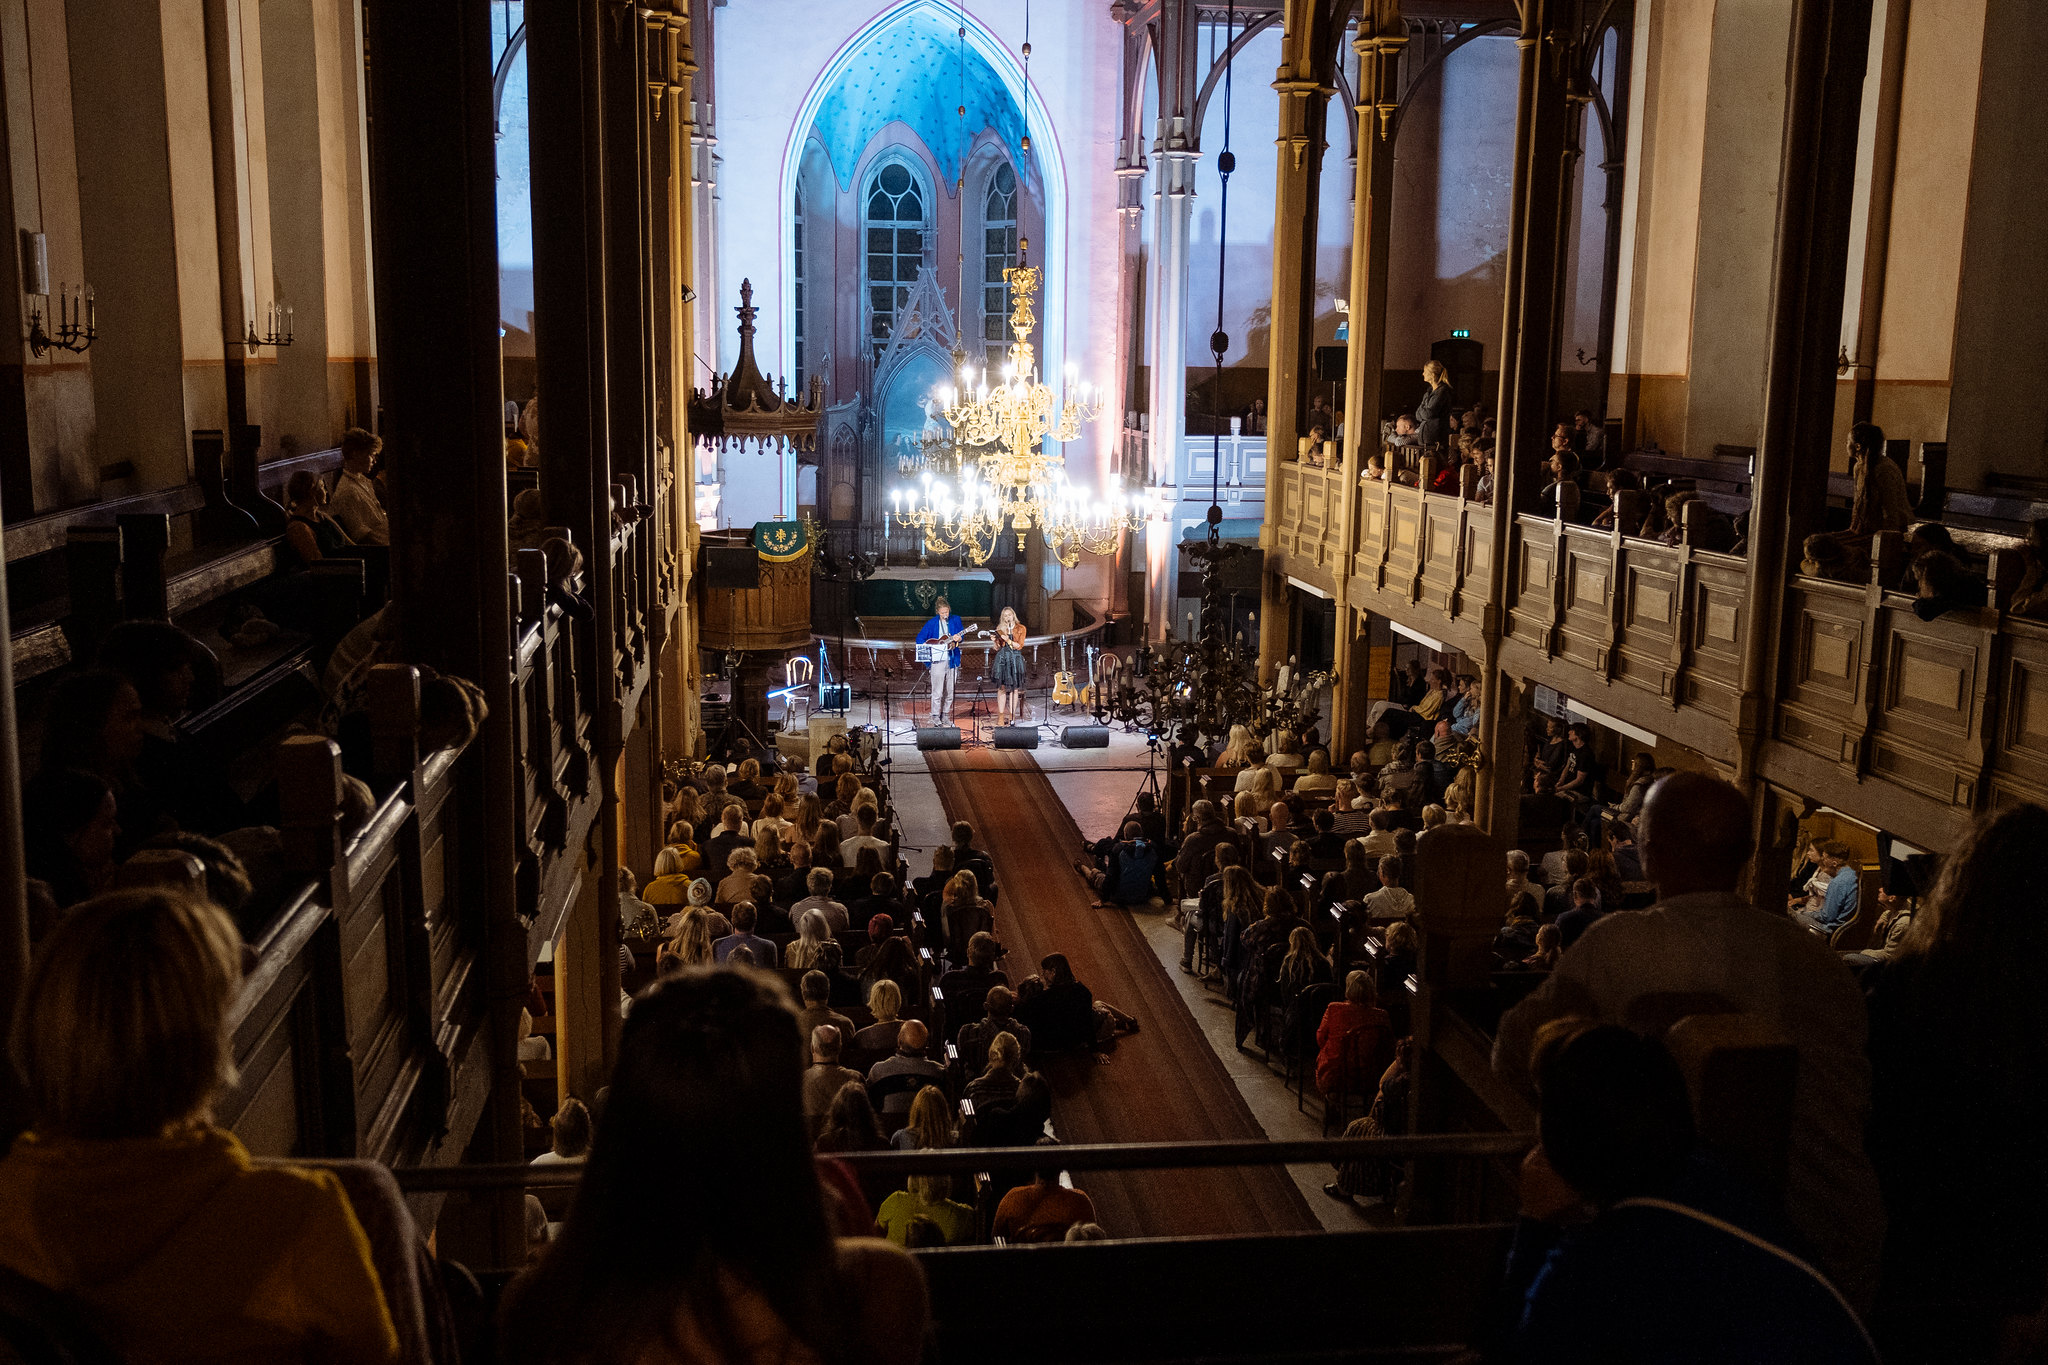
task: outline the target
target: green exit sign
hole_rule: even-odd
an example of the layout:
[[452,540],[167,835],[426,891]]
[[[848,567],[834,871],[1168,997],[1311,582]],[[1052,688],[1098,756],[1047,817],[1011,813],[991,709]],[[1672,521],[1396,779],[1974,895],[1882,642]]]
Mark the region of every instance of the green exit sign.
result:
[[1452,338],[1469,338],[1471,334],[1469,329],[1455,329],[1452,333]]

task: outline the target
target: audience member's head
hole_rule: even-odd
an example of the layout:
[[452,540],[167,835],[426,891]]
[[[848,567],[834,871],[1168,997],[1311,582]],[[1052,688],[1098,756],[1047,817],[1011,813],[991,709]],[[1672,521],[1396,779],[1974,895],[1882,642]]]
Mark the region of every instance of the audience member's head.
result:
[[1353,970],[1347,974],[1345,981],[1345,998],[1349,1003],[1368,1005],[1373,1004],[1377,994],[1375,980],[1371,973],[1363,970]]
[[914,1019],[901,1022],[897,1034],[897,1052],[907,1056],[921,1056],[929,1045],[929,1032],[925,1024]]
[[572,1096],[563,1100],[550,1122],[552,1142],[551,1149],[555,1155],[567,1159],[581,1158],[587,1154],[593,1135],[593,1127],[590,1111],[582,1101]]
[[154,1139],[186,1123],[206,1120],[211,1102],[236,1079],[227,1020],[242,982],[242,941],[227,913],[206,901],[152,889],[117,892],[93,899],[60,921],[43,941],[32,961],[14,1019],[14,1057],[26,1088],[37,1132],[74,1139]]
[[201,666],[211,674],[217,674],[218,664],[200,641],[182,628],[165,621],[133,620],[118,623],[109,630],[98,651],[98,667],[120,673],[135,687],[145,715],[166,720],[182,716],[190,707]]
[[869,1008],[877,1023],[894,1022],[899,1016],[903,1000],[901,987],[895,981],[885,977],[875,981],[870,989],[868,1002]]
[[53,689],[45,716],[41,760],[43,771],[67,767],[82,769],[110,779],[118,779],[129,771],[142,750],[144,710],[137,688],[121,674],[109,669],[95,669],[67,677]]
[[968,945],[968,959],[970,967],[984,969],[993,967],[1002,955],[1001,945],[994,935],[984,932],[977,932],[970,937]]
[[833,1065],[839,1062],[844,1040],[838,1027],[830,1024],[821,1024],[814,1027],[811,1034],[811,1053],[814,1064],[823,1065]]
[[116,798],[107,781],[94,773],[74,768],[47,769],[27,785],[24,792],[24,841],[28,876],[46,884],[60,909],[83,901],[106,887],[114,869],[116,846],[120,830]]
[[[801,978],[799,988],[801,998],[805,1006],[817,1006],[825,1004],[830,998],[830,979],[824,971],[810,970]],[[818,912],[813,911],[806,915],[807,920]],[[823,923],[822,916],[818,922]]]
[[1598,1024],[1564,1036],[1538,1058],[1536,1072],[1540,1097],[1539,1129],[1545,1157],[1557,1175],[1589,1201],[1603,1208],[1630,1197],[1657,1197],[1669,1193],[1685,1169],[1696,1138],[1684,1076],[1661,1044],[1620,1026]]
[[1754,850],[1749,803],[1732,784],[1702,774],[1679,771],[1655,783],[1646,796],[1638,826],[1645,876],[1657,885],[1662,898],[1701,892],[1733,893]]

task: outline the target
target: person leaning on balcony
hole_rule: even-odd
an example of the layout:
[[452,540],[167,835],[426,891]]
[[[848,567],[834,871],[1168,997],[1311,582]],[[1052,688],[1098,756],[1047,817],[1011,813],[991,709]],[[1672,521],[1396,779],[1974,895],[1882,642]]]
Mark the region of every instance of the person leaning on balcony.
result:
[[1414,415],[1424,449],[1446,447],[1448,443],[1450,409],[1454,398],[1446,367],[1433,359],[1424,366],[1422,374],[1427,390],[1416,406]]
[[[804,1043],[777,984],[761,975],[726,968],[688,972],[642,993],[626,1022],[604,1114],[569,1218],[542,1263],[510,1292],[501,1320],[501,1357],[511,1365],[559,1365],[570,1361],[717,1362],[915,1362],[921,1355],[927,1310],[922,1272],[906,1254],[877,1238],[835,1238],[802,1110]],[[678,1163],[701,1178],[648,1182],[646,1172]]]
[[303,1359],[342,1362],[395,1362],[400,1348],[362,1229],[335,1175],[283,1165],[256,1166],[238,1139],[212,1122],[211,1105],[235,1080],[229,1017],[242,987],[242,941],[227,915],[211,903],[155,889],[102,896],[74,910],[39,947],[19,1004],[14,1048],[34,1118],[0,1169],[0,1265],[80,1303],[94,1326],[119,1343],[124,1359],[177,1362]]
[[1754,848],[1748,800],[1732,785],[1701,774],[1680,772],[1657,782],[1645,803],[1640,832],[1647,878],[1657,885],[1660,899],[1651,909],[1603,916],[1561,958],[1546,983],[1502,1018],[1493,1048],[1494,1070],[1509,1081],[1527,1085],[1537,1031],[1550,1020],[1573,1014],[1601,1022],[1636,1022],[1631,1011],[1655,997],[1710,996],[1781,1031],[1798,1049],[1785,1193],[1789,1219],[1817,1262],[1855,1306],[1871,1303],[1885,1217],[1864,1139],[1871,1083],[1862,992],[1824,942],[1779,913],[1759,910],[1736,891]]

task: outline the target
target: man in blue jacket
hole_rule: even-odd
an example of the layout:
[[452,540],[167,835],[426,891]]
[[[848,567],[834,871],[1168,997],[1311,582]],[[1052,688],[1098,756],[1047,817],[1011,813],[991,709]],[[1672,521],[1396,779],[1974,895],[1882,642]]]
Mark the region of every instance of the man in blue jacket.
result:
[[1792,917],[1826,938],[1856,916],[1859,902],[1859,876],[1856,868],[1848,862],[1848,848],[1841,843],[1832,841],[1821,845],[1822,871],[1830,875],[1820,908],[1799,910]]
[[935,604],[935,615],[922,626],[916,638],[918,644],[945,642],[949,647],[945,661],[928,664],[931,687],[930,724],[949,724],[954,692],[954,684],[961,662],[961,654],[957,642],[965,626],[950,617],[950,606],[947,598],[939,597]]

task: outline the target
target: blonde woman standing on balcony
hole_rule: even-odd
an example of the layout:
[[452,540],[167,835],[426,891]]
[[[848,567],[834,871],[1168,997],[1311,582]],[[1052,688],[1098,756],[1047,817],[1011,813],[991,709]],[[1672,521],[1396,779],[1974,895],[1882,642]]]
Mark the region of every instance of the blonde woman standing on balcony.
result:
[[1422,376],[1429,390],[1416,405],[1414,412],[1424,450],[1446,447],[1448,440],[1448,422],[1453,393],[1445,367],[1433,359],[1424,366]]

